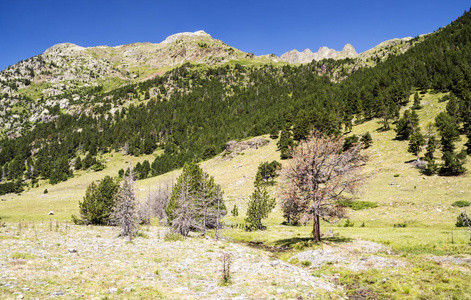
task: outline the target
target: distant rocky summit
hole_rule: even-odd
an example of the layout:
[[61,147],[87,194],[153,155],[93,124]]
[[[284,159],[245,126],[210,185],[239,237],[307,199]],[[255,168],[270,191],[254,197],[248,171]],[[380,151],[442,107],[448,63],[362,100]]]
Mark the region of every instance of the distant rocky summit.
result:
[[324,46],[319,48],[318,52],[314,53],[309,49],[305,49],[302,53],[295,49],[287,52],[281,55],[281,59],[289,63],[307,63],[313,61],[313,60],[318,61],[330,58],[334,59],[353,58],[358,56],[357,52],[351,44],[346,44],[342,51],[337,51]]
[[212,39],[211,35],[202,30],[194,32],[185,32],[174,34],[170,36],[167,37],[162,43],[162,44],[166,44],[175,42],[176,41],[180,38],[185,36],[186,37],[202,37]]

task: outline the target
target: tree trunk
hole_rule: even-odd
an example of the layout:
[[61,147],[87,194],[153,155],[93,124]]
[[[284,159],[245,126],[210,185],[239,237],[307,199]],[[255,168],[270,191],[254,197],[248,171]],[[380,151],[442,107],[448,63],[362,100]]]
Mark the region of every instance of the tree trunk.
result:
[[313,230],[312,235],[313,233],[313,239],[315,242],[319,242],[321,241],[320,228],[320,222],[319,217],[318,215],[314,215],[313,221]]

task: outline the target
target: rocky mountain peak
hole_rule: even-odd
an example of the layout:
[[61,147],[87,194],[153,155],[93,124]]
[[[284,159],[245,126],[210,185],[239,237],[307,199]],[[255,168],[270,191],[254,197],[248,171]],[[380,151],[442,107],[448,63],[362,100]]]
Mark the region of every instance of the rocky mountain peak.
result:
[[[314,53],[308,48],[306,48],[302,53],[306,55],[311,55]],[[293,50],[296,51],[298,50]]]
[[355,49],[351,44],[346,44],[341,52],[347,57],[354,57],[358,55],[358,54]]
[[175,34],[168,36],[163,42],[162,40],[162,44],[166,44],[174,42],[180,38],[183,37],[197,37],[212,38],[211,35],[202,30],[198,30],[200,31],[192,32],[184,32]]
[[75,54],[79,52],[81,52],[86,49],[85,48],[72,43],[61,43],[53,46],[47,49],[44,53],[46,55],[66,55]]
[[337,59],[342,59],[348,57],[355,57],[358,55],[354,48],[351,44],[346,44],[342,51],[336,51],[335,49],[331,49],[325,46],[320,47],[316,53],[314,53],[309,49],[305,49],[302,53],[296,50],[288,51],[280,57],[285,61],[291,63],[307,63],[313,61],[313,60],[318,61],[324,59],[330,59],[328,58]]

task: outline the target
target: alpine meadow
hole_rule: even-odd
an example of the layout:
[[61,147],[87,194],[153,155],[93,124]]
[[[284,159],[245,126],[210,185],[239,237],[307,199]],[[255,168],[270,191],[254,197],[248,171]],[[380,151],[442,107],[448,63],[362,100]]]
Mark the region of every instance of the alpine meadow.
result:
[[471,11],[466,11],[458,19],[434,32],[412,38],[392,39],[359,54],[349,43],[340,52],[322,46],[318,52],[292,50],[279,57],[273,54],[259,56],[235,48],[201,30],[174,34],[157,44],[147,42],[115,46],[82,47],[71,43],[57,44],[38,55],[8,66],[0,74],[0,298],[5,299],[161,299],[471,299],[471,179]]

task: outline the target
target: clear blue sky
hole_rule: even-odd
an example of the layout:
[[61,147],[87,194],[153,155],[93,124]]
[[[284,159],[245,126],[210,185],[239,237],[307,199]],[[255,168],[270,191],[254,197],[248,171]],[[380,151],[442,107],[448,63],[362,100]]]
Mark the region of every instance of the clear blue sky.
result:
[[238,49],[258,55],[272,53],[279,55],[293,49],[303,50],[309,48],[314,51],[323,46],[340,50],[349,42],[361,53],[385,40],[428,33],[448,24],[463,14],[471,5],[470,0],[399,0],[393,1],[369,0],[277,1],[238,0],[200,1],[124,0],[0,0],[0,70],[19,61],[44,52],[48,48],[57,43],[70,42],[86,47],[101,45],[113,46],[137,42],[160,42],[170,35],[178,32],[202,30]]

